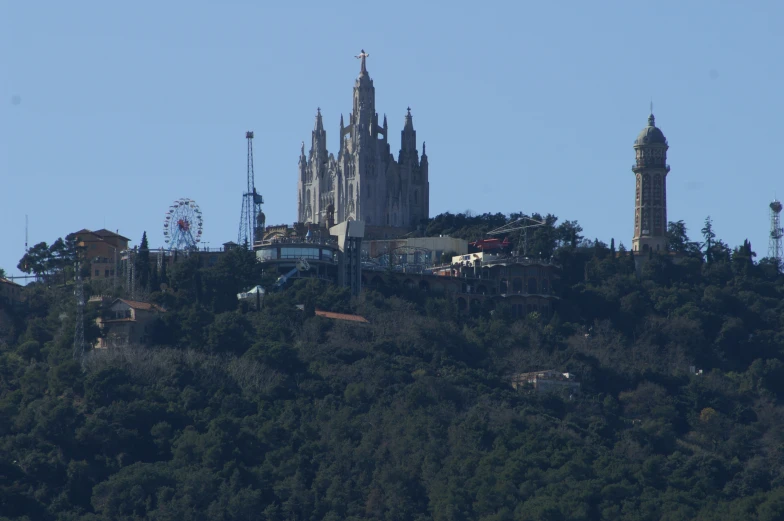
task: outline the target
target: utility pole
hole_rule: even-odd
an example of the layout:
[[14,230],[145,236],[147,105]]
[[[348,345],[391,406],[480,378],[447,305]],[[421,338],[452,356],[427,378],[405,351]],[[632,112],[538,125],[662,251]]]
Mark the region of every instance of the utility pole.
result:
[[76,307],[76,319],[74,337],[74,344],[73,359],[78,359],[83,367],[84,363],[85,340],[84,337],[84,295],[83,282],[81,272],[81,264],[78,258],[75,264],[75,285]]

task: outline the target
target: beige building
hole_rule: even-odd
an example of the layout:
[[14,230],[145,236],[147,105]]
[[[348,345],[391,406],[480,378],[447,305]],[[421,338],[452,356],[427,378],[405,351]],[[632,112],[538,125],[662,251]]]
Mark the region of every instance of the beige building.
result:
[[23,286],[20,285],[6,278],[0,278],[0,307],[11,307],[22,303],[25,299],[23,292]]
[[121,253],[128,249],[129,239],[118,234],[105,229],[94,231],[84,229],[68,235],[67,238],[75,240],[77,246],[83,249],[85,259],[89,262],[90,270],[89,279],[94,280],[99,280],[112,278],[118,275],[118,267],[122,257]]
[[112,302],[104,316],[96,319],[96,323],[102,330],[102,335],[95,348],[104,348],[135,344],[144,344],[148,342],[152,324],[165,310],[154,304],[123,299],[117,299]]
[[362,251],[363,259],[370,261],[385,261],[380,264],[386,264],[390,262],[394,265],[409,264],[440,265],[444,254],[459,255],[468,253],[468,244],[467,240],[446,236],[437,237],[421,237],[375,240],[367,240],[362,242]]

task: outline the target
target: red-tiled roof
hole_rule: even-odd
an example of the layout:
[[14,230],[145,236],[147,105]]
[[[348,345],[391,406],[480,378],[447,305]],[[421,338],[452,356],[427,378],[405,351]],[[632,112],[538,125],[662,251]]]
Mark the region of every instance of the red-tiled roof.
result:
[[165,311],[155,304],[144,302],[130,300],[124,299],[116,299],[115,302],[119,301],[124,303],[130,307],[134,309],[141,310],[148,310]]
[[109,230],[103,229],[95,231],[87,229],[83,229],[76,232],[71,233],[66,236],[67,238],[78,237],[81,241],[90,242],[90,239],[85,239],[84,235],[85,236],[90,235],[94,237],[93,241],[94,240],[103,240],[109,237],[117,237],[126,241],[131,241],[128,238],[118,234]]
[[315,312],[316,316],[320,316],[326,318],[362,323],[370,323],[367,319],[361,316],[357,315],[346,314],[330,312],[328,311],[316,310]]
[[119,234],[106,229],[101,229],[94,232],[93,233],[101,237],[118,237],[127,241],[130,241],[130,239]]

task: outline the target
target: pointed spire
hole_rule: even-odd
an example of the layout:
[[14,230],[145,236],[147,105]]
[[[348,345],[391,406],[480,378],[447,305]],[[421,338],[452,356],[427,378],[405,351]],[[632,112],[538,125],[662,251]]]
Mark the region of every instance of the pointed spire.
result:
[[387,119],[386,114],[384,114],[383,121],[383,128],[388,128]]
[[324,131],[323,130],[323,125],[322,118],[320,110],[320,107],[318,107],[317,110],[316,120],[314,130],[318,132]]
[[341,129],[344,128],[344,120],[343,115],[341,112],[340,121],[340,125]]
[[303,140],[301,143],[301,158],[303,158],[303,160],[306,156],[305,155],[305,144]]
[[423,141],[423,148],[422,153],[423,159],[426,155],[426,142]]
[[413,130],[413,123],[412,119],[411,110],[409,106],[407,109],[407,113],[405,117],[404,131],[405,130]]

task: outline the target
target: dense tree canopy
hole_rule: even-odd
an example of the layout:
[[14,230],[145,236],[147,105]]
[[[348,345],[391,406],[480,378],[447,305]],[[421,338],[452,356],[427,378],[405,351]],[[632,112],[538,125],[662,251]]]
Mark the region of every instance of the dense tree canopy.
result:
[[[452,301],[389,283],[352,300],[346,290],[318,281],[300,281],[280,293],[268,294],[260,313],[237,306],[236,293],[265,279],[251,253],[238,248],[212,267],[201,266],[196,255],[178,261],[167,275],[168,288],[149,297],[167,309],[153,330],[154,346],[132,346],[87,354],[83,366],[72,358],[74,299],[70,286],[30,284],[27,308],[4,311],[0,326],[0,519],[53,520],[425,520],[775,520],[784,518],[784,410],[778,402],[784,395],[784,281],[775,262],[755,257],[749,242],[731,250],[713,236],[708,246],[693,244],[683,223],[670,223],[672,253],[638,260],[623,248],[583,239],[579,223],[543,216],[546,225],[529,234],[529,249],[562,265],[562,294],[557,315],[545,322],[536,313],[515,321],[503,306],[459,316]],[[579,395],[539,394],[509,386],[512,373],[550,368],[577,374],[583,387]],[[430,221],[428,231],[473,238],[510,220],[502,215],[470,216],[445,214]],[[329,320],[299,310],[297,306],[363,314],[371,323],[364,325]],[[102,311],[88,307],[88,321]]]

